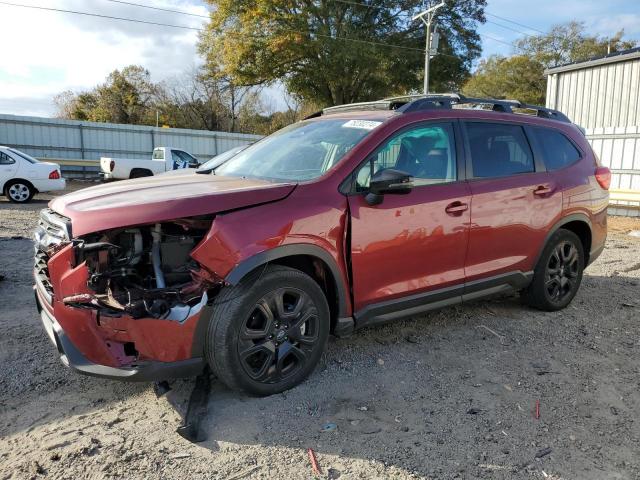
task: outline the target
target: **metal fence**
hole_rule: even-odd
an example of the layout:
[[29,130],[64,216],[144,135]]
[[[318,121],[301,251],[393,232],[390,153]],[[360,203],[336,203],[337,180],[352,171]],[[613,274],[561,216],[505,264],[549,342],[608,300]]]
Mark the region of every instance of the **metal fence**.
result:
[[0,145],[11,146],[42,160],[50,160],[60,164],[65,177],[70,178],[87,178],[96,177],[98,171],[100,157],[151,159],[152,149],[161,146],[184,150],[203,161],[234,147],[253,142],[262,137],[257,135],[184,129],[162,128],[146,126],[100,123],[8,115],[0,115]]

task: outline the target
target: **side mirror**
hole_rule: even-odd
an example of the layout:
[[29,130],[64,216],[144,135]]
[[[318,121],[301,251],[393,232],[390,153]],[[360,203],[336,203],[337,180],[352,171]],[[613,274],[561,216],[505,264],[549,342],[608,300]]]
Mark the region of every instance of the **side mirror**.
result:
[[391,169],[384,169],[375,173],[370,180],[369,191],[364,199],[371,205],[376,205],[381,203],[385,194],[407,194],[412,190],[413,186],[412,177],[407,173],[399,170]]

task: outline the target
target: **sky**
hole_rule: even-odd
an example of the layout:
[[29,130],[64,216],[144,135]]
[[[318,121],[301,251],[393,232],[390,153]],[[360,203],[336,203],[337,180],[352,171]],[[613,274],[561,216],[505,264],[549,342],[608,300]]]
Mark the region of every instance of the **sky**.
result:
[[[55,112],[53,96],[65,90],[80,91],[89,89],[103,81],[110,71],[131,64],[139,64],[148,69],[154,82],[174,79],[196,68],[200,61],[196,50],[197,30],[173,28],[10,6],[0,2],[0,19],[3,39],[0,45],[0,113],[51,117]],[[511,42],[524,35],[548,30],[553,24],[574,20],[583,21],[594,34],[611,35],[624,27],[627,38],[640,39],[640,0],[488,0],[487,23],[479,27],[483,48],[483,55],[512,53]],[[134,3],[190,13],[185,15],[138,7],[114,0],[5,0],[10,3],[95,13],[153,22],[173,24],[198,29],[206,22],[207,8],[202,0],[128,0]],[[276,107],[284,105],[279,99],[280,89],[274,88],[266,92],[267,100]]]

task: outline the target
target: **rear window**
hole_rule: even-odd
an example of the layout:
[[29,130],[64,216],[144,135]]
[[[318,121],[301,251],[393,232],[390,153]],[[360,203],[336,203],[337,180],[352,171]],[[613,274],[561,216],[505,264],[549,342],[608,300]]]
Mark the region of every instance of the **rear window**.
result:
[[164,150],[160,149],[156,150],[154,150],[153,153],[152,158],[155,160],[164,160]]
[[32,164],[39,163],[38,160],[22,152],[12,148],[8,149],[14,154],[22,158]]
[[532,152],[522,127],[517,125],[479,122],[467,122],[466,126],[469,142],[474,178],[489,178],[509,176],[524,173],[535,172],[534,161]]
[[552,129],[541,127],[533,127],[536,137],[544,156],[544,160],[547,170],[551,171],[560,169],[571,165],[577,162],[581,157],[580,152],[566,136],[560,132]]

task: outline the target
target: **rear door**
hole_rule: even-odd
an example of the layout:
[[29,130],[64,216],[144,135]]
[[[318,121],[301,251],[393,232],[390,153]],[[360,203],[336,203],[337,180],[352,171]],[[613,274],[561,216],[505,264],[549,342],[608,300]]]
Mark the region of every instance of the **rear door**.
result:
[[[464,261],[468,238],[469,208],[470,197],[468,184],[464,181],[464,170],[458,171],[458,164],[463,166],[462,143],[457,144],[455,132],[459,128],[455,122],[425,122],[402,130],[388,139],[356,170],[355,193],[348,197],[351,216],[351,256],[355,309],[364,318],[383,302],[406,296],[427,294],[432,291],[455,285],[462,286],[464,282]],[[371,205],[364,199],[371,175],[384,168],[394,168],[413,175],[414,189],[406,195],[385,195],[381,204]]]
[[0,151],[0,188],[5,185],[6,182],[15,177],[18,169],[18,164],[16,160],[1,150]]
[[471,225],[465,270],[468,284],[478,280],[520,272],[527,272],[533,269],[535,258],[539,252],[550,227],[560,215],[562,207],[562,194],[552,176],[546,170],[540,156],[530,142],[529,127],[509,122],[467,121],[463,123],[468,154],[467,171],[472,198],[471,207]]

